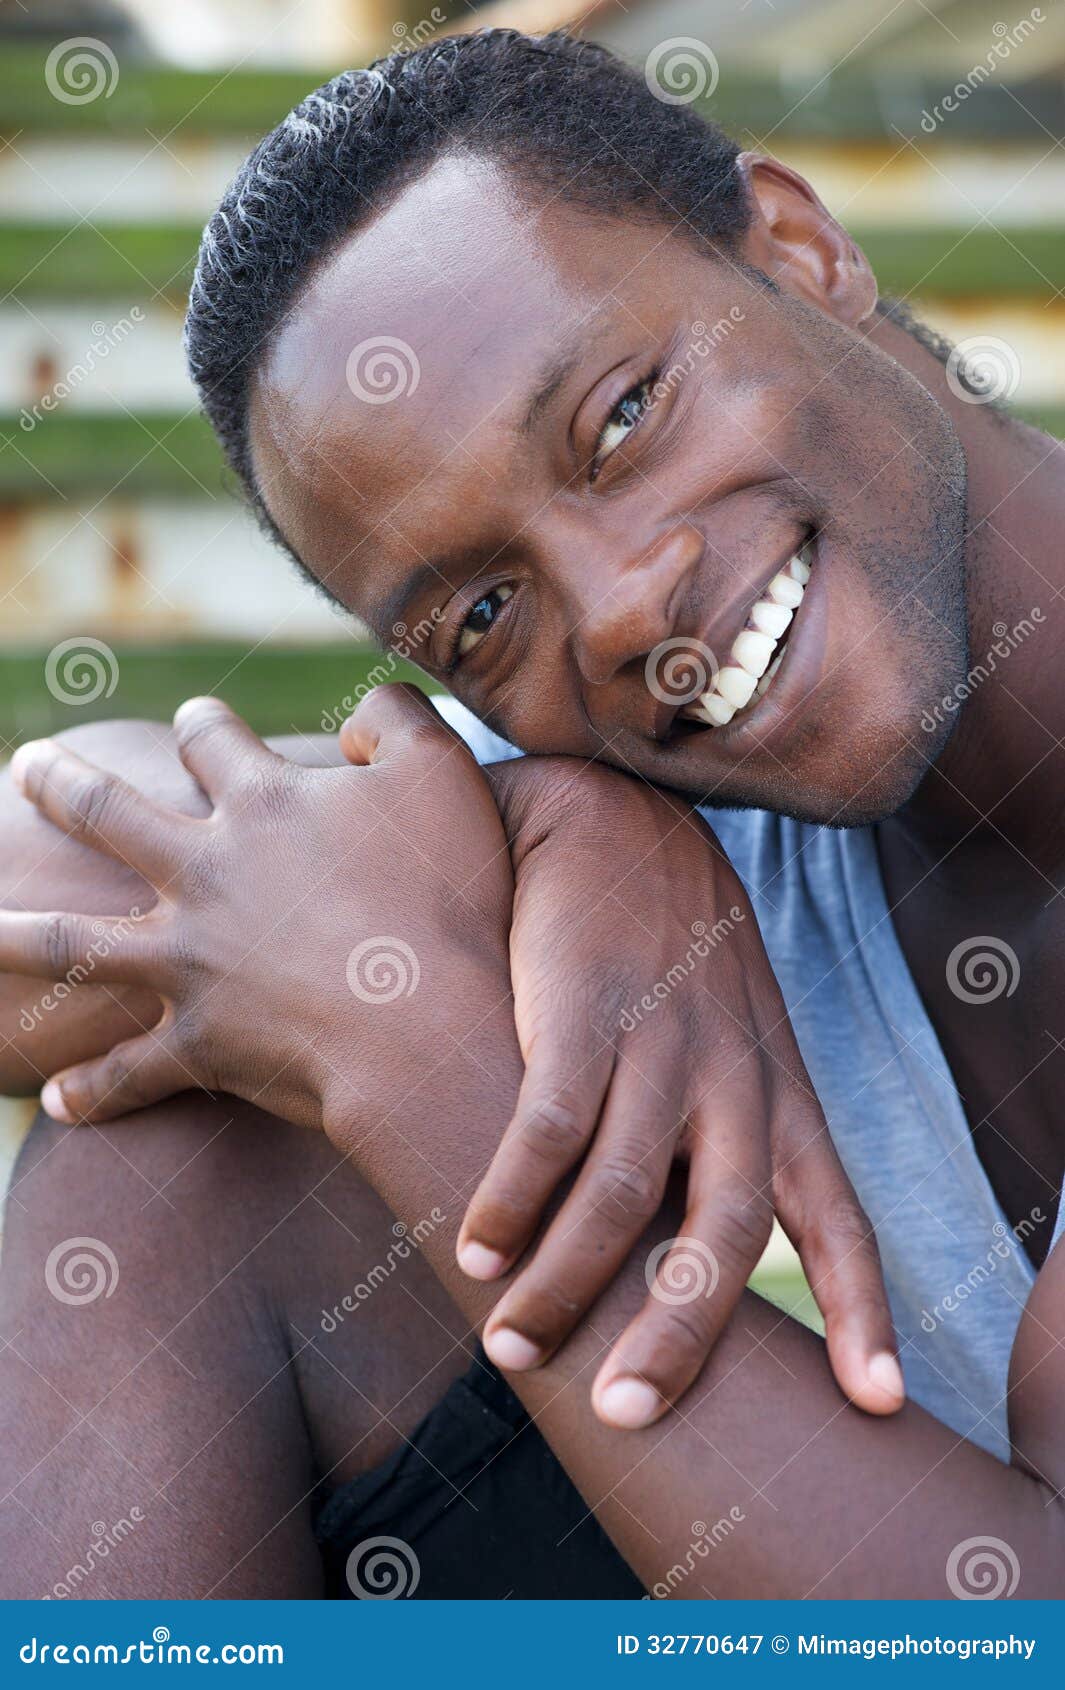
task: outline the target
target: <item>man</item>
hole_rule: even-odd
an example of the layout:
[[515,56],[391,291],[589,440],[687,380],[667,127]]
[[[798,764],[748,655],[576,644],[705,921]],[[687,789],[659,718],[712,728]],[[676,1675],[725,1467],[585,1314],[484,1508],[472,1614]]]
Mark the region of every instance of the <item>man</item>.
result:
[[[78,1202],[71,1206],[69,1136],[44,1128],[15,1192],[38,1219],[12,1223],[8,1323],[48,1333],[8,1411],[46,1514],[62,1481],[47,1390],[77,1398],[89,1335],[27,1288],[44,1240],[119,1231],[139,1270],[122,1312],[93,1301],[93,1353],[130,1370],[186,1367],[196,1384],[140,1394],[120,1371],[101,1405],[112,1463],[130,1459],[144,1414],[155,1509],[115,1588],[146,1592],[172,1556],[180,1594],[313,1587],[307,1494],[333,1480],[317,1532],[334,1553],[408,1536],[434,1571],[467,1553],[477,1593],[606,1593],[640,1588],[594,1533],[572,1566],[565,1547],[594,1516],[639,1582],[683,1595],[960,1595],[990,1554],[1004,1594],[1062,1591],[1062,1253],[1051,1254],[1061,1169],[1056,937],[1058,718],[1060,449],[990,410],[878,294],[864,257],[794,173],[736,148],[592,48],[498,34],[433,47],[319,89],[252,157],[206,232],[187,325],[190,360],[213,424],[262,517],[316,580],[381,634],[426,630],[418,660],[482,721],[535,757],[479,774],[459,741],[414,697],[379,688],[340,736],[351,770],[293,768],[213,703],[185,707],[176,747],[196,786],[107,746],[127,785],[54,744],[25,749],[15,775],[45,818],[122,865],[123,928],[116,882],[48,899],[83,916],[4,916],[0,967],[53,979],[78,966],[140,994],[47,1063],[53,1119],[105,1121],[197,1083],[323,1130],[407,1227],[461,1314],[475,1325],[587,1505],[585,1510],[490,1373],[413,1431],[421,1491],[402,1448],[367,1474],[344,1436],[365,1353],[396,1366],[395,1328],[365,1322],[332,1361],[309,1327],[350,1319],[313,1223],[292,1245],[303,1274],[270,1255],[300,1150],[274,1126],[235,1239],[217,1240],[231,1114],[177,1102],[141,1114],[127,1155],[157,1201],[188,1175],[211,1190],[209,1238],[184,1236],[181,1287],[152,1285],[143,1239],[77,1149]],[[881,1243],[911,1398],[906,1406],[867,1251],[824,1244],[824,1219],[794,1200],[776,1121],[810,1120],[803,1061]],[[841,1399],[818,1341],[738,1287],[765,1232],[769,1158],[774,1199],[810,1242]],[[513,1576],[496,1495],[479,1533],[456,1512],[523,1438],[510,1506],[530,1508],[526,1572]],[[752,897],[803,1057],[794,1052],[744,893],[685,812],[631,777],[723,808],[714,828]],[[1009,631],[1010,672],[954,708],[1001,621]],[[552,997],[556,946],[591,957],[576,1004]],[[230,1352],[197,1316],[221,1285],[242,1313]],[[984,1002],[966,958],[974,940],[1009,976]],[[374,1200],[347,1185],[341,1230],[373,1230]],[[692,1548],[708,1518],[735,1524],[707,1565]],[[491,1283],[519,1259],[547,1210],[550,1224],[498,1302]],[[159,1497],[220,1533],[216,1543],[164,1520]],[[488,1421],[492,1440],[462,1473],[454,1451]],[[483,761],[508,748],[452,711]],[[618,934],[627,920],[651,941],[635,971]],[[218,1461],[187,1431],[191,1389]],[[604,852],[624,866],[599,909]],[[823,1210],[847,1202],[826,1163]],[[424,1497],[426,1462],[445,1477],[443,1498]],[[376,945],[394,978],[359,974]],[[162,1362],[180,1326],[197,1351]],[[478,1186],[454,1253],[454,1209]],[[702,921],[707,954],[679,949]],[[319,1142],[314,1184],[336,1172]],[[665,1191],[678,1148],[689,1169]],[[424,1319],[449,1325],[427,1291]],[[636,1026],[641,1061],[617,1036]]]

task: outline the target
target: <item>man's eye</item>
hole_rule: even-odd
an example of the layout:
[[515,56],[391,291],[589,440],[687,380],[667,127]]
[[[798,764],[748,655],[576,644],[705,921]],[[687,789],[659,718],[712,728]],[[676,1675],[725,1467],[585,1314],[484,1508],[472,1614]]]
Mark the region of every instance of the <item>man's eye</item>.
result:
[[637,384],[625,394],[613,410],[600,435],[592,468],[593,480],[605,462],[634,431],[642,420],[650,405],[652,394],[652,383],[649,378]]
[[512,596],[513,590],[510,586],[501,586],[485,594],[473,607],[464,621],[459,637],[457,650],[459,655],[464,655],[473,649],[490,629],[501,607]]

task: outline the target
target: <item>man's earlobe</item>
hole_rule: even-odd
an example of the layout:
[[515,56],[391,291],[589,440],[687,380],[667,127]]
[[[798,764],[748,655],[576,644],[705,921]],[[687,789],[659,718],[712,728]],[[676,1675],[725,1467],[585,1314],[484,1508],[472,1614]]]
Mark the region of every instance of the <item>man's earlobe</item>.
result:
[[872,315],[878,298],[877,283],[864,253],[828,211],[807,181],[784,164],[757,152],[742,152],[735,162],[752,215],[743,243],[744,258],[771,277],[781,287],[849,326],[858,327]]

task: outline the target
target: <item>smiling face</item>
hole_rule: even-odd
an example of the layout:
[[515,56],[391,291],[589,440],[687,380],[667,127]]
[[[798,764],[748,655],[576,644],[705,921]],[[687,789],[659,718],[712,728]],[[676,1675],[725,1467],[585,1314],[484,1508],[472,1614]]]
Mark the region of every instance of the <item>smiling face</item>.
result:
[[598,758],[714,803],[751,804],[845,825],[893,812],[907,797],[939,749],[920,728],[921,714],[965,672],[965,612],[960,555],[965,503],[956,437],[929,391],[856,329],[876,295],[863,263],[812,196],[776,166],[757,174],[761,205],[742,257],[776,276],[777,288],[725,257],[708,257],[664,224],[610,220],[558,201],[537,209],[499,167],[442,158],[319,267],[273,342],[254,384],[250,423],[256,477],[271,515],[310,570],[390,644],[396,627],[432,629],[411,655],[497,730],[527,750]]

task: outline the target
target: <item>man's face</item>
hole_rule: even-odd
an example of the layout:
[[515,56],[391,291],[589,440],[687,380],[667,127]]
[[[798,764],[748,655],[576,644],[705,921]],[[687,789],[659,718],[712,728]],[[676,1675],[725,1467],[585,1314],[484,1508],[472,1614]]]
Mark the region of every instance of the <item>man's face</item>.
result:
[[[389,644],[406,643],[418,663],[524,750],[601,759],[715,803],[752,804],[843,825],[897,809],[941,748],[920,727],[921,716],[965,670],[965,614],[959,549],[965,513],[956,436],[929,392],[866,339],[805,298],[774,291],[726,258],[708,259],[662,224],[600,219],[558,202],[537,210],[498,168],[444,158],[321,265],[276,339],[255,384],[251,436],[260,485],[274,518],[310,569]],[[719,727],[677,703],[744,654],[751,667],[784,649],[771,683]],[[797,596],[772,582],[801,553],[811,573],[789,627],[754,607]]]

